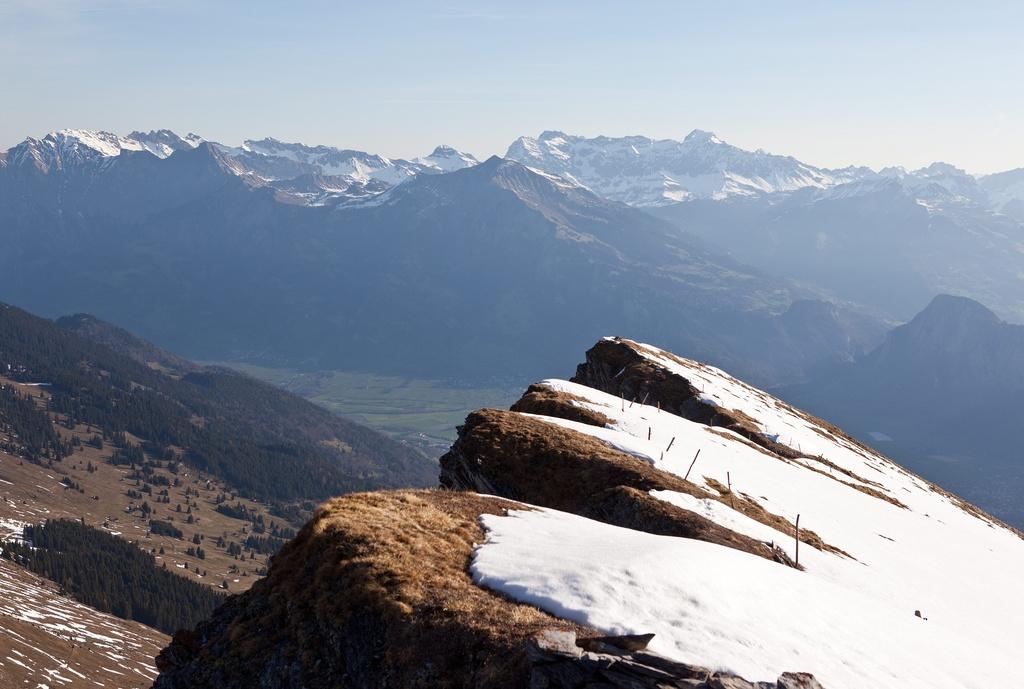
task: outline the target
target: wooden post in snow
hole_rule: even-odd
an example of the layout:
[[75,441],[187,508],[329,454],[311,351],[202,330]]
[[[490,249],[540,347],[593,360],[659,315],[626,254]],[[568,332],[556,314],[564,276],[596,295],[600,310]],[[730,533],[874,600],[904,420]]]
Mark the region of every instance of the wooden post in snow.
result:
[[730,498],[730,505],[732,509],[735,509],[733,495],[731,485],[731,476],[729,471],[727,471],[727,482]]
[[668,446],[665,451],[668,452],[671,448],[674,442],[675,437],[673,436]]
[[700,453],[700,449],[698,449],[684,477],[684,480],[688,480],[689,474],[698,458]]
[[800,533],[800,529],[799,525],[800,521],[800,514],[796,515],[795,530],[795,535],[796,539],[795,548],[795,561],[798,568],[799,566],[799,555]]
[[649,391],[646,391],[643,398],[641,401],[641,405],[643,406],[646,402],[646,398],[647,399],[649,395]]
[[649,426],[647,439],[648,439],[649,442],[651,440],[652,430],[651,426]]

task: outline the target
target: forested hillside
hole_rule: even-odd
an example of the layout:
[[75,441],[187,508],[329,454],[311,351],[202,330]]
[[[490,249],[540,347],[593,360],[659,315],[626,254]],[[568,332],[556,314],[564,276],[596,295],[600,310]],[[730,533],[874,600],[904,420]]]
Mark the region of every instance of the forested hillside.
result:
[[[224,479],[244,495],[279,502],[319,498],[355,490],[431,483],[435,466],[414,450],[279,389],[228,370],[203,367],[180,376],[168,375],[12,306],[0,305],[0,373],[13,381],[45,384],[49,397],[49,411],[59,414],[69,428],[81,422],[95,428],[98,436],[123,445],[126,452],[144,451],[157,458],[177,458]],[[59,460],[63,452],[60,443],[46,431],[50,425],[11,389],[0,395],[4,413],[0,419],[8,428],[9,444],[28,458]],[[142,440],[138,449],[132,449],[133,438]]]
[[152,555],[140,550],[130,543],[107,532],[71,520],[53,520],[40,525],[27,526],[24,531],[24,542],[0,544],[0,555],[52,580],[74,598],[102,612],[137,621],[170,634],[180,629],[192,628],[223,602],[224,595],[207,586],[178,576],[157,565]]

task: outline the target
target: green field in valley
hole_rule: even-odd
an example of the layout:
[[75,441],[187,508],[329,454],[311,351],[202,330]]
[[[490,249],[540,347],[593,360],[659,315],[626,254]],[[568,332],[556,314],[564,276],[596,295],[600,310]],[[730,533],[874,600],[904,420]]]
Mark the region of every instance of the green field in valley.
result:
[[341,371],[322,371],[308,372],[223,362],[207,362],[236,369],[254,377],[287,389],[347,417],[408,442],[434,457],[444,453],[454,438],[456,426],[462,423],[469,412],[482,407],[508,408],[522,393],[524,388],[469,388],[439,381],[408,379],[365,373]]

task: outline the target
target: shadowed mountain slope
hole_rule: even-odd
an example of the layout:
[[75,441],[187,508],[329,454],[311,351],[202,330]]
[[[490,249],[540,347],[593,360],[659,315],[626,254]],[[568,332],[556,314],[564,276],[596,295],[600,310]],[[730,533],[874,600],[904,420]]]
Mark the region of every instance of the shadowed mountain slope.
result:
[[949,487],[1015,525],[1024,525],[1024,515],[1019,498],[1024,486],[1024,451],[1020,449],[1019,432],[1024,425],[1024,326],[1008,324],[980,304],[967,298],[942,295],[906,324],[891,330],[882,345],[850,365],[825,368],[805,383],[781,388],[778,393],[791,401],[835,421],[862,438],[893,454],[922,474]]
[[578,186],[499,158],[450,173],[418,176],[362,204],[333,208],[282,204],[275,189],[237,167],[237,162],[215,147],[203,143],[161,159],[145,151],[132,151],[55,171],[14,164],[0,171],[0,236],[12,250],[0,256],[0,296],[47,315],[84,311],[124,325],[160,346],[194,358],[349,369],[479,381],[499,377],[520,382],[570,364],[580,344],[609,331],[628,332],[739,369],[762,383],[794,378],[821,361],[847,360],[876,343],[882,324],[847,308],[821,305],[825,318],[803,318],[793,304],[823,295],[773,278],[713,252],[691,235],[629,206],[607,201]]

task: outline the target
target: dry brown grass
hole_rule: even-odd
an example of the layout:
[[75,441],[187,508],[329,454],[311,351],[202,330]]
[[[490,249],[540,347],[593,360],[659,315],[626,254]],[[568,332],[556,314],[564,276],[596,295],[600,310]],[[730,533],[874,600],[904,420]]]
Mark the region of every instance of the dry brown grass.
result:
[[351,445],[337,438],[330,439],[319,440],[320,445],[333,448],[343,453],[350,453],[353,451]]
[[529,387],[526,393],[511,407],[512,411],[548,416],[557,417],[591,425],[602,427],[612,424],[612,419],[601,413],[582,406],[586,401],[572,394],[554,390],[541,384],[534,384]]
[[181,635],[158,662],[170,679],[189,677],[172,686],[240,686],[232,681],[259,676],[276,687],[286,676],[292,684],[316,689],[331,686],[466,686],[509,687],[521,684],[525,641],[542,629],[570,630],[590,637],[596,633],[474,585],[467,570],[474,546],[485,539],[478,516],[523,507],[500,499],[447,491],[398,491],[347,495],[324,503],[296,538],[276,557],[268,577],[224,607],[194,635]]
[[[704,476],[705,482],[718,493],[717,500],[732,507],[743,514],[784,534],[788,534],[795,537],[796,527],[794,523],[780,516],[769,512],[756,502],[743,493],[730,491],[728,487],[715,479]],[[817,549],[830,552],[848,557],[852,557],[840,548],[830,545],[818,536],[812,529],[800,528],[800,541]]]
[[67,689],[94,689],[98,686],[143,689],[150,686],[155,655],[170,638],[137,622],[121,620],[75,603],[60,594],[56,585],[25,570],[12,562],[0,559],[0,672],[0,687],[61,687]]
[[[708,431],[731,441],[743,443],[749,447],[777,460],[812,471],[860,492],[882,500],[901,508],[906,509],[906,505],[892,496],[872,487],[843,480],[832,473],[806,463],[796,461],[797,459],[812,460],[834,469],[841,474],[853,477],[859,481],[863,480],[855,473],[841,468],[823,457],[802,455],[795,458],[788,458],[777,454],[742,437],[738,437],[717,429],[711,428]],[[877,486],[882,485],[875,482],[867,482]]]
[[[221,514],[215,510],[218,494],[233,495],[230,489],[221,482],[185,465],[177,476],[182,485],[168,487],[170,504],[158,503],[152,496],[143,496],[154,512],[148,518],[140,510],[126,511],[129,507],[139,507],[144,499],[130,499],[126,492],[141,489],[129,477],[130,468],[112,466],[107,461],[114,450],[108,444],[102,451],[84,444],[70,456],[49,466],[33,463],[0,451],[0,492],[0,518],[35,523],[54,518],[78,520],[114,533],[155,555],[158,564],[166,564],[168,570],[185,577],[215,587],[226,581],[230,592],[245,590],[259,577],[258,571],[267,566],[268,556],[256,554],[254,559],[237,559],[216,546],[218,538],[242,544],[252,532],[248,522]],[[185,533],[183,540],[148,533],[149,518],[171,522]],[[288,527],[281,519],[270,516],[267,505],[234,496],[230,504],[241,503],[251,510],[263,514],[268,526],[271,520]],[[85,424],[70,430],[59,424],[54,427],[65,440],[76,434],[84,441],[94,434]],[[34,399],[43,408],[49,396],[44,388],[19,386],[20,390]],[[201,536],[205,559],[186,554],[195,533]],[[82,492],[62,486],[60,481],[65,477],[79,484]],[[174,476],[167,469],[157,469],[154,473],[173,482]],[[188,524],[187,504],[193,502],[193,524]],[[57,421],[61,421],[60,415],[50,414]],[[186,488],[193,494],[186,499]],[[95,471],[86,470],[90,462]],[[180,503],[183,512],[175,511]],[[158,493],[164,487],[154,486]]]
[[[657,469],[648,462],[622,452],[588,435],[513,412],[482,410],[469,415],[452,450],[442,459],[442,483],[449,487],[476,490],[482,485],[499,495],[537,505],[570,512],[635,529],[708,541],[774,560],[778,555],[755,539],[728,530],[695,513],[657,500],[647,494],[653,490],[669,490],[730,504],[724,495],[706,490],[674,474]],[[785,533],[792,533],[795,527],[781,516],[769,513],[754,502],[742,502],[743,514]],[[801,539],[814,547],[839,552],[810,531]]]

